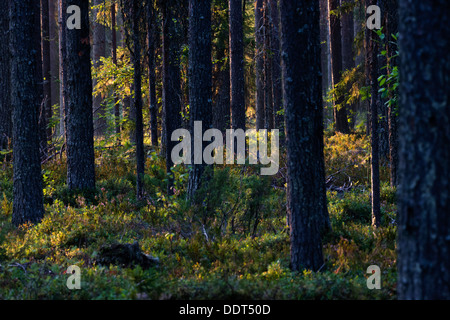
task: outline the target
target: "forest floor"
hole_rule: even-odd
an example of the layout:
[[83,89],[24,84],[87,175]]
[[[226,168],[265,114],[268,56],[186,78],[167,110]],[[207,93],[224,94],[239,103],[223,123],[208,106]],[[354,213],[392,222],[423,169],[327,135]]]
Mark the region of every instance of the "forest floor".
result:
[[[105,143],[96,142],[97,190],[82,194],[70,191],[66,187],[66,159],[57,157],[43,165],[44,192],[46,214],[41,224],[16,227],[11,225],[12,205],[12,168],[10,163],[1,163],[0,180],[0,299],[396,299],[396,219],[395,190],[389,187],[387,165],[381,167],[382,226],[376,229],[371,226],[369,141],[364,134],[325,135],[325,153],[328,207],[333,230],[326,235],[323,245],[325,263],[320,272],[292,272],[289,268],[289,231],[286,224],[285,169],[282,159],[279,174],[270,177],[258,176],[259,169],[255,166],[217,166],[205,194],[205,200],[200,207],[190,207],[186,201],[187,171],[183,166],[175,167],[175,195],[166,196],[166,179],[164,159],[154,150],[148,149],[145,183],[146,195],[144,201],[136,201],[134,150],[128,143],[118,148],[105,148]],[[132,244],[136,242],[143,253],[159,259],[152,265],[144,264],[140,259],[105,259],[105,250],[119,244]],[[368,290],[366,269],[371,265],[378,265],[381,270],[381,290]],[[70,265],[79,265],[81,272],[81,290],[69,290],[66,284],[69,275],[65,272]]]

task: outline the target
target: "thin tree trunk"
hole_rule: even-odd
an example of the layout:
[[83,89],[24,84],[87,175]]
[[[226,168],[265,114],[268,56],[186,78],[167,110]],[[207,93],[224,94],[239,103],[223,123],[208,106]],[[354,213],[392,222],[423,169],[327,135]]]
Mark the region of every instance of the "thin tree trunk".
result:
[[59,94],[60,92],[59,103],[60,106],[59,111],[60,120],[59,123],[59,130],[60,134],[65,136],[65,128],[66,106],[66,93],[65,89],[66,79],[66,70],[64,63],[64,59],[66,48],[65,49],[66,35],[66,13],[63,8],[64,0],[58,0],[58,9],[59,31],[59,79],[60,87]]
[[280,130],[280,132],[284,132],[284,116],[280,113],[283,107],[282,104],[282,90],[281,67],[280,40],[280,26],[279,17],[278,0],[269,0],[272,38],[271,39],[272,65],[272,80],[273,102],[275,121],[274,127]]
[[270,13],[270,9],[269,5],[268,0],[264,0],[264,9],[263,13],[264,27],[264,83],[265,117],[265,128],[269,130],[274,129],[274,116],[272,84],[272,70],[273,62],[271,46],[271,36]]
[[[342,55],[341,32],[340,18],[336,12],[339,6],[339,0],[329,0],[330,29],[330,49],[332,69],[332,84],[333,88],[340,82],[343,69],[342,62]],[[334,109],[335,131],[342,133],[349,133],[349,129],[346,109],[343,103],[342,96],[334,102]]]
[[[350,11],[343,14],[341,20],[342,30],[342,56],[343,70],[346,71],[351,70],[355,67],[354,56],[353,44],[354,36],[354,27],[353,8]],[[351,122],[351,127],[354,127],[356,118],[355,104],[349,105],[349,110]],[[341,4],[350,3],[350,0],[341,0]],[[351,91],[351,83],[346,90]]]
[[150,122],[150,126],[151,142],[153,146],[158,146],[158,139],[157,116],[156,86],[155,61],[155,38],[157,33],[155,29],[156,25],[153,4],[149,1],[147,4],[147,15],[148,19],[147,24],[147,34],[148,56],[148,66],[149,88],[149,104]]
[[9,45],[10,41],[9,36],[9,4],[10,0],[0,2],[0,11],[4,13],[0,15],[0,43],[2,44],[0,47],[0,75],[1,73],[0,82],[0,150],[10,147],[12,135],[12,110],[11,101],[10,64],[10,60]]
[[245,130],[246,120],[245,93],[244,66],[244,55],[243,32],[242,0],[229,0],[229,12],[230,52],[230,76],[231,98],[232,128]]
[[43,75],[44,81],[43,85],[44,99],[44,109],[47,127],[46,130],[46,140],[51,142],[52,132],[51,128],[48,125],[52,117],[52,108],[51,99],[52,95],[51,90],[51,84],[52,78],[51,71],[50,38],[50,26],[49,22],[50,18],[49,13],[49,4],[48,0],[41,0],[41,4],[42,12],[41,16],[42,34],[42,43]]
[[[379,161],[379,137],[378,110],[379,106],[378,83],[378,36],[375,31],[367,30],[370,34],[369,53],[368,51],[369,63],[369,79],[371,87],[370,112],[371,126],[371,190],[372,212],[372,225],[378,228],[381,224],[380,197],[380,184]],[[377,0],[367,0],[367,6],[376,4]]]
[[264,4],[264,0],[255,0],[255,40],[256,48],[255,55],[256,64],[255,62],[256,86],[256,107],[255,111],[256,115],[256,130],[264,129],[265,123],[265,112],[264,89],[264,30],[264,21],[263,16]]
[[[112,1],[111,8],[111,18],[112,24],[111,22],[112,36],[112,44],[111,48],[112,54],[112,59],[113,63],[117,66],[117,41],[116,18],[116,3]],[[115,132],[118,136],[119,135],[121,131],[120,122],[121,117],[120,114],[120,108],[119,101],[117,97],[116,92],[114,92],[114,106],[115,128]],[[120,139],[119,137],[119,141],[120,143]]]
[[[105,26],[98,22],[97,21],[97,17],[98,9],[93,11],[94,18],[94,22],[92,27],[93,43],[92,49],[93,53],[93,59],[94,67],[98,68],[101,64],[100,58],[105,57],[106,53],[106,39]],[[103,136],[107,128],[107,124],[106,117],[105,108],[102,104],[102,100],[101,94],[93,95],[93,106],[92,106],[94,118],[94,132],[95,136]],[[94,0],[94,5],[98,5],[102,4],[105,0]],[[94,77],[93,82],[93,88],[97,84],[97,80]]]
[[13,119],[14,181],[13,190],[14,196],[12,222],[16,227],[27,222],[36,223],[40,222],[44,214],[42,182],[39,147],[39,128],[38,124],[40,101],[40,94],[38,90],[42,90],[42,75],[39,71],[40,42],[38,46],[36,41],[29,41],[36,38],[35,34],[40,32],[39,20],[40,16],[39,7],[34,0],[10,1],[11,19],[10,23],[11,75],[11,103],[13,107]]
[[323,265],[323,260],[321,239],[323,230],[330,227],[326,202],[325,177],[323,146],[323,129],[320,46],[319,3],[315,1],[280,1],[280,7],[284,92],[284,102],[286,114],[287,166],[288,170],[287,181],[287,207],[289,219],[291,246],[291,267],[295,270],[310,269],[315,271],[320,269]]
[[399,299],[430,300],[450,300],[450,294],[450,210],[450,79],[450,61],[447,56],[450,49],[450,2],[446,0],[424,1],[413,1],[399,0],[400,30],[399,46],[400,50],[400,79],[399,146],[399,173],[400,177],[398,210],[398,279],[397,290]]

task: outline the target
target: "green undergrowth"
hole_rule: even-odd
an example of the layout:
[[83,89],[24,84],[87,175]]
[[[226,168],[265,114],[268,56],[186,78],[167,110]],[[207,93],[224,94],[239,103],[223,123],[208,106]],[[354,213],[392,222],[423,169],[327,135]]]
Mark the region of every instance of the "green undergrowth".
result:
[[[382,226],[377,229],[371,228],[370,190],[367,186],[367,138],[362,136],[338,136],[326,139],[325,155],[327,176],[337,172],[334,186],[352,181],[352,187],[341,192],[330,189],[327,194],[332,231],[325,235],[323,246],[325,264],[319,272],[292,272],[289,267],[289,231],[286,223],[285,166],[282,161],[278,175],[273,177],[258,176],[259,169],[253,166],[216,166],[207,187],[201,190],[205,200],[198,206],[190,206],[186,199],[188,168],[181,166],[173,168],[175,177],[174,196],[167,196],[165,165],[157,150],[147,149],[146,175],[144,179],[146,193],[144,200],[137,201],[135,195],[135,177],[132,147],[125,145],[120,148],[96,149],[97,189],[82,193],[68,190],[65,186],[65,160],[57,158],[43,166],[44,193],[46,214],[41,223],[36,225],[26,225],[16,228],[11,225],[12,205],[12,170],[10,164],[3,163],[0,178],[0,299],[393,299],[396,295],[396,265],[395,242],[396,233],[395,192],[385,181],[382,186]],[[98,265],[97,259],[102,247],[115,243],[131,243],[138,241],[143,252],[158,258],[160,262],[158,266],[144,270],[139,266],[127,267]],[[381,268],[382,289],[370,290],[366,287],[367,267],[374,264]],[[71,264],[81,267],[81,290],[69,290],[66,285],[68,277],[66,270]]]

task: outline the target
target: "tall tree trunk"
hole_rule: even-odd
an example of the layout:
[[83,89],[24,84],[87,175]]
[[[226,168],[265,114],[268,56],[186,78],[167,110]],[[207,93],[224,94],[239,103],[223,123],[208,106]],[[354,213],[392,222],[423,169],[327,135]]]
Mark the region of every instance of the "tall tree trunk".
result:
[[[398,151],[397,114],[397,110],[395,110],[394,106],[390,106],[388,110],[389,139],[389,152],[390,174],[390,183],[393,188],[398,185]],[[394,67],[398,65],[398,60],[395,56],[398,48],[391,43],[395,40],[392,36],[392,34],[396,35],[398,32],[398,0],[388,1],[387,12],[388,14],[386,28],[387,38],[389,41],[387,47],[390,67],[390,71]]]
[[34,25],[39,28],[33,33],[33,37],[31,41],[34,41],[34,47],[36,48],[37,52],[36,56],[37,62],[36,64],[38,75],[40,75],[39,81],[39,85],[37,89],[38,97],[40,105],[39,108],[39,128],[40,150],[40,154],[41,158],[45,158],[47,154],[48,145],[47,140],[47,123],[45,106],[44,95],[43,67],[42,45],[41,22],[41,5],[40,1],[35,1],[34,4],[36,6],[35,10],[38,14],[34,16],[36,20]]
[[203,155],[204,145],[199,149],[195,149],[195,145],[194,127],[196,121],[200,121],[202,125],[202,136],[200,140],[203,142],[203,133],[211,127],[212,121],[212,72],[211,49],[211,0],[189,0],[189,76],[190,118],[190,126],[191,136],[194,148],[192,154],[192,168],[189,176],[188,191],[188,197],[194,203],[201,203],[203,199],[197,192],[209,177],[205,177],[205,170],[206,166],[203,162],[199,164],[195,163],[196,154],[201,153]]
[[11,100],[10,67],[9,38],[9,4],[10,0],[5,1],[0,1],[0,11],[4,13],[0,15],[0,43],[2,44],[0,47],[0,75],[1,73],[0,82],[0,150],[8,148],[12,137],[12,113]]
[[275,122],[274,126],[282,132],[284,132],[284,117],[281,113],[283,107],[282,104],[282,90],[281,67],[280,40],[280,24],[279,17],[278,0],[269,0],[270,8],[270,15],[272,30],[271,28],[272,36],[271,44],[272,60],[272,82],[273,98],[273,102],[275,117]]
[[[111,6],[111,19],[112,39],[111,48],[112,58],[113,64],[117,66],[117,41],[116,18],[116,3],[112,1]],[[114,106],[115,128],[115,132],[118,136],[119,135],[121,131],[120,122],[121,117],[120,114],[120,107],[116,92],[114,92]],[[119,139],[119,144],[120,142],[120,137]]]
[[265,112],[264,89],[264,21],[263,16],[264,4],[264,0],[255,0],[255,40],[256,48],[255,53],[256,57],[255,58],[256,90],[256,105],[255,109],[256,117],[256,130],[264,129],[265,123]]
[[[50,79],[51,89],[51,107],[59,103],[59,58],[58,21],[58,0],[49,0],[49,25],[50,55],[51,75]],[[53,134],[59,135],[59,126],[55,126]]]
[[287,182],[287,207],[289,219],[291,246],[291,267],[295,270],[307,269],[318,270],[323,266],[323,260],[321,238],[324,228],[329,228],[329,221],[326,200],[324,159],[323,150],[323,129],[320,46],[319,3],[315,1],[290,0],[280,2],[280,7],[284,92],[284,102],[286,115],[287,165],[288,169]]
[[50,39],[50,26],[49,22],[50,18],[49,13],[49,0],[41,0],[41,5],[42,11],[41,15],[42,35],[42,59],[43,77],[44,109],[46,122],[47,126],[46,131],[46,140],[51,142],[52,130],[48,125],[52,117],[52,108],[51,99],[52,95],[51,90],[51,72]]
[[[379,161],[379,134],[378,111],[379,107],[378,82],[378,36],[374,31],[367,29],[370,35],[370,40],[368,50],[369,78],[371,89],[370,109],[371,131],[371,190],[372,212],[372,226],[379,227],[381,223],[380,198],[380,184]],[[367,0],[366,7],[377,4],[377,0]]]
[[[94,19],[92,34],[93,38],[93,47],[92,45],[94,67],[98,68],[101,64],[100,58],[105,57],[106,53],[106,37],[105,26],[98,22],[97,21],[97,17],[98,9],[93,11]],[[93,103],[94,127],[94,132],[95,136],[103,136],[107,128],[107,122],[105,116],[105,108],[102,104],[102,100],[101,94],[93,95]],[[94,5],[98,5],[102,4],[105,0],[94,0]],[[97,82],[97,81],[94,77],[93,82],[94,88]]]
[[65,47],[64,64],[66,99],[66,132],[67,154],[67,182],[70,189],[86,190],[95,188],[95,174],[93,132],[92,93],[91,62],[90,58],[89,23],[89,5],[88,1],[80,0],[63,0],[63,10],[66,11],[67,7],[74,4],[80,8],[81,16],[81,29],[67,29],[65,36]]
[[230,75],[231,97],[232,129],[245,129],[246,119],[245,94],[244,63],[243,25],[242,0],[229,0],[229,10],[230,54]]
[[[341,29],[342,37],[342,56],[343,70],[346,71],[351,70],[355,67],[354,56],[353,44],[354,38],[354,26],[353,9],[346,9],[350,11],[344,13],[341,20],[342,30]],[[349,124],[354,128],[356,117],[356,113],[355,104],[349,105],[351,123]],[[350,4],[351,0],[341,0],[341,4]],[[351,83],[348,87],[348,91],[352,90],[351,89]]]
[[[222,0],[216,4],[217,8],[212,13],[219,12],[219,17],[214,17],[215,25],[215,30],[218,30],[215,36],[215,46],[216,58],[213,60],[217,61],[214,68],[214,75],[213,80],[214,91],[213,127],[218,129],[223,132],[231,127],[230,100],[230,66],[228,57],[229,47],[229,32],[228,23],[229,19],[228,10],[228,0]],[[226,8],[224,16],[220,16],[220,12],[224,10]]]
[[180,116],[182,96],[180,82],[180,42],[179,38],[180,34],[178,18],[176,14],[177,2],[173,0],[164,1],[163,10],[163,96],[164,121],[166,169],[168,176],[168,194],[173,194],[173,176],[171,169],[173,162],[171,157],[172,149],[178,143],[175,141],[171,141],[171,137],[174,130],[178,129],[181,124],[181,116]]
[[274,128],[273,96],[272,87],[273,89],[272,80],[272,72],[273,60],[272,56],[273,54],[271,44],[271,34],[270,13],[270,9],[269,5],[268,0],[264,0],[264,9],[263,13],[264,25],[264,87],[265,109],[265,128],[270,130]]
[[140,18],[144,13],[140,0],[132,0],[131,17],[132,21],[133,53],[134,79],[134,109],[136,114],[135,129],[137,176],[137,199],[141,199],[143,196],[143,179],[145,168],[145,163],[143,126],[142,103],[141,78],[141,54],[140,31],[139,26]]
[[59,125],[59,130],[60,134],[65,136],[66,107],[67,102],[65,86],[66,82],[66,68],[64,64],[64,58],[66,50],[65,44],[66,40],[66,15],[64,3],[65,0],[58,0],[58,11],[59,33],[59,79],[60,87],[59,91],[60,95],[59,100],[59,106],[60,104],[59,113],[60,118]]
[[400,80],[399,151],[399,168],[400,182],[399,186],[398,267],[398,299],[439,300],[446,300],[450,299],[450,222],[450,104],[449,87],[450,61],[447,56],[450,49],[450,2],[445,0],[427,1],[412,1],[399,0],[400,30],[399,46],[400,50]]
[[42,73],[38,72],[40,44],[36,47],[37,41],[29,41],[36,38],[35,33],[40,33],[39,19],[41,14],[35,0],[23,0],[21,1],[11,1],[10,5],[11,77],[11,103],[13,107],[13,123],[14,181],[13,190],[14,196],[12,222],[16,227],[27,222],[36,223],[40,222],[44,214],[42,182],[39,147],[39,129],[38,124],[40,101],[40,89],[42,92]]
[[155,71],[156,67],[155,62],[155,38],[157,33],[155,29],[156,28],[155,17],[155,10],[151,1],[148,1],[147,4],[147,34],[148,56],[148,66],[149,88],[149,104],[150,122],[150,126],[151,142],[153,146],[158,146],[157,110],[156,89],[156,76]]
[[[342,60],[342,54],[341,31],[340,18],[336,11],[339,6],[339,0],[329,0],[330,28],[330,49],[332,69],[332,84],[333,88],[340,82],[343,69]],[[334,103],[334,111],[335,131],[342,133],[349,133],[349,129],[346,109],[343,103],[342,97],[339,97]]]
[[320,10],[320,24],[321,46],[321,60],[322,80],[322,84],[323,96],[325,96],[328,90],[329,85],[328,82],[328,63],[330,54],[329,53],[330,47],[328,41],[329,36],[328,13],[328,0],[319,0]]

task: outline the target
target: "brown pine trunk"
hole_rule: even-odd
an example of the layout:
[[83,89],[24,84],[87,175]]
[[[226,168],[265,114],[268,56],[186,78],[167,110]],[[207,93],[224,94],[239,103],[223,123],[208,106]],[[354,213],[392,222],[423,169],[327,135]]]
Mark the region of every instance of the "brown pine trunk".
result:
[[[97,21],[97,15],[98,9],[93,11],[94,18],[94,22],[92,27],[93,43],[92,49],[93,53],[93,59],[94,67],[98,68],[101,64],[100,58],[105,57],[106,53],[106,46],[105,48],[106,39],[105,26],[98,22]],[[94,132],[95,136],[103,136],[107,128],[107,124],[105,110],[104,106],[102,104],[102,98],[100,94],[98,94],[93,96],[93,102],[94,128]],[[94,0],[94,5],[102,4],[105,0]],[[95,86],[97,82],[96,79],[93,79],[93,86]]]
[[256,117],[256,129],[259,130],[264,128],[265,124],[265,112],[264,105],[265,107],[264,94],[264,32],[263,5],[265,0],[257,0],[255,3],[255,40],[256,48],[255,52],[256,56],[255,58],[256,90],[256,111],[255,109]]
[[42,92],[42,69],[37,66],[41,64],[39,59],[40,42],[35,41],[36,33],[40,33],[40,12],[35,0],[10,1],[11,19],[10,23],[11,77],[11,102],[13,109],[13,122],[14,178],[13,192],[14,196],[12,222],[16,226],[29,222],[34,223],[40,222],[44,214],[42,182],[39,148],[39,125],[40,91]]
[[0,121],[0,150],[8,148],[10,146],[12,135],[12,115],[11,98],[10,69],[9,36],[9,0],[0,2],[0,7],[3,14],[0,15],[0,43],[2,44],[0,47]]
[[400,69],[400,83],[399,142],[399,172],[400,176],[398,210],[398,281],[397,290],[399,299],[430,300],[450,300],[450,292],[450,203],[450,104],[449,87],[450,61],[448,57],[450,46],[450,2],[446,0],[424,1],[415,1],[399,0],[399,9],[400,21],[399,25]]

